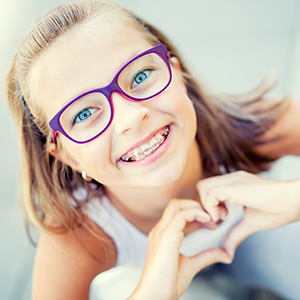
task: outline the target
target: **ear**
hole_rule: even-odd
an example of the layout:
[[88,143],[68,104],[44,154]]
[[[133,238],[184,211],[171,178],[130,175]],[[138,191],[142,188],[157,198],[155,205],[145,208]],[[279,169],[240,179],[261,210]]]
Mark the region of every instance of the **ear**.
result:
[[78,162],[67,153],[64,149],[59,149],[61,150],[57,151],[57,145],[54,143],[50,143],[49,147],[48,148],[48,152],[54,157],[63,163],[67,165],[73,169],[74,170],[80,173],[84,170],[83,169],[80,164],[79,162]]
[[178,58],[174,56],[173,56],[169,59],[172,65],[176,70],[181,71],[182,71],[180,64],[180,62]]
[[180,81],[180,83],[182,87],[185,91],[186,93],[187,91],[187,89],[184,78],[183,79],[182,71],[179,59],[177,57],[173,56],[169,59],[170,61],[173,68],[174,66],[174,69],[178,72],[176,72]]

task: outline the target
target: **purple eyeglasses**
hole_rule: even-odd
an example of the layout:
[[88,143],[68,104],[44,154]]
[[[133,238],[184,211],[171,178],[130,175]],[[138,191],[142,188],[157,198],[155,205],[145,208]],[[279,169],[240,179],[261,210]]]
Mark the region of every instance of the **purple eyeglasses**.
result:
[[124,96],[129,100],[136,101],[144,101],[154,97],[166,89],[171,82],[172,76],[169,60],[170,56],[164,45],[160,44],[141,53],[130,60],[119,70],[109,85],[102,88],[91,90],[84,93],[72,100],[59,111],[51,120],[49,124],[53,132],[53,138],[54,142],[58,131],[59,132],[75,143],[83,144],[91,141],[103,133],[109,126],[113,120],[114,112],[113,103],[111,98],[112,92],[117,92]]

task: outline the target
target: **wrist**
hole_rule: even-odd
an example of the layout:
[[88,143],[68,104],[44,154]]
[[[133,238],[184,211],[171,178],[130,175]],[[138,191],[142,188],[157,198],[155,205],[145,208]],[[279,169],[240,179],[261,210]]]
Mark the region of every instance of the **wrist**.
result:
[[137,289],[125,300],[139,300],[143,299],[144,300],[154,300],[153,295],[150,295],[149,291],[148,293],[147,293],[140,291],[142,290]]
[[171,296],[169,292],[166,290],[165,289],[163,293],[161,290],[155,288],[154,286],[150,289],[143,286],[137,286],[136,288],[131,295],[131,296],[126,299],[127,300],[141,300],[139,299],[148,300],[158,299],[171,300],[175,300],[179,298]]

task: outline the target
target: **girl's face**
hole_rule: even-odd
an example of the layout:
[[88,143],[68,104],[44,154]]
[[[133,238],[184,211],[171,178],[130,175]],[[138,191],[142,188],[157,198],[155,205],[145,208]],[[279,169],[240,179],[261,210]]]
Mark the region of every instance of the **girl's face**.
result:
[[[176,58],[171,58],[172,76],[172,81],[166,90],[151,99],[139,102],[131,101],[116,92],[111,95],[114,108],[114,119],[106,131],[92,141],[82,144],[76,144],[59,133],[58,137],[64,147],[61,153],[55,153],[54,143],[50,152],[79,172],[84,170],[97,181],[110,188],[158,187],[167,185],[178,179],[183,172],[192,149],[195,145],[196,123],[195,111],[191,102],[187,95],[185,86],[179,71],[180,67]],[[38,63],[32,79],[37,80],[39,88],[37,92],[48,121],[68,102],[86,91],[105,86],[109,84],[121,66],[133,57],[153,46],[140,33],[128,26],[120,26],[102,23],[98,26],[87,26],[78,28],[67,36],[62,38],[49,48]],[[136,151],[152,145],[153,139],[159,140],[159,147],[152,151],[145,152],[142,159],[137,160]],[[132,157],[128,162],[123,158]]]

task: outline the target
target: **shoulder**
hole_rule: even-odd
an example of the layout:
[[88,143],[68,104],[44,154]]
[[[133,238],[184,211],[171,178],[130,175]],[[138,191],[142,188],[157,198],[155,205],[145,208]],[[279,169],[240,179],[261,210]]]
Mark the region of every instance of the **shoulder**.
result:
[[111,239],[104,233],[102,229],[89,220],[87,220],[88,226],[82,226],[64,234],[48,234],[42,233],[38,245],[34,269],[33,282],[33,300],[38,299],[88,299],[89,288],[91,282],[96,275],[104,271],[113,267],[116,263],[117,255],[115,246]]

